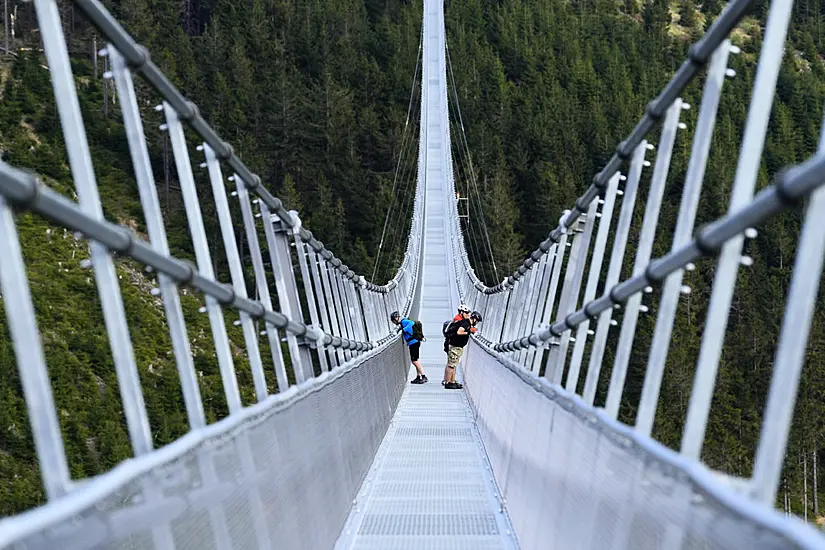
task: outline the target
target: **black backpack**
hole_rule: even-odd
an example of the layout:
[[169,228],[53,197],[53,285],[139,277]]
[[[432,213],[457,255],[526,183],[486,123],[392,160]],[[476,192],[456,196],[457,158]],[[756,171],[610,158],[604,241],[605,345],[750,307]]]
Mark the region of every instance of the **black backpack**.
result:
[[444,352],[447,353],[449,348],[449,342],[452,337],[455,336],[459,327],[459,323],[453,320],[449,320],[444,322],[442,332],[444,336]]
[[421,342],[425,341],[423,330],[423,326],[420,320],[416,320],[413,325],[412,330],[412,338]]
[[458,329],[458,323],[452,320],[444,321],[442,332],[445,338],[448,339],[455,335]]

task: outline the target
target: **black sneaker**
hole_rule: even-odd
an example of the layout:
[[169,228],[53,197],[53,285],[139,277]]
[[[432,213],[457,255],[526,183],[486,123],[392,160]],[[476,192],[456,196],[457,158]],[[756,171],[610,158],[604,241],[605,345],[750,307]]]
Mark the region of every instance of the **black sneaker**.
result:
[[428,377],[427,379],[426,375],[421,375],[420,380],[421,378],[420,384],[423,384],[428,382]]
[[445,390],[446,389],[462,389],[464,385],[454,382],[449,382],[444,385]]
[[414,380],[411,381],[411,384],[422,384],[423,382],[421,376],[417,376]]

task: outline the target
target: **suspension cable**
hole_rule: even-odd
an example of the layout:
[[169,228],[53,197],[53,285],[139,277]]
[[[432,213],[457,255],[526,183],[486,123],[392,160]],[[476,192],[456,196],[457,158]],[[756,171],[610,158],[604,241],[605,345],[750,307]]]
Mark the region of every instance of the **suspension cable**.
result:
[[[481,274],[482,278],[486,278],[486,274],[485,263],[482,262],[483,258],[476,241],[473,237],[473,233],[470,228],[471,224],[471,219],[469,215],[469,210],[472,204],[472,192],[467,192],[468,210],[467,228],[463,235],[466,250],[469,255],[471,263],[471,267],[478,270]],[[465,179],[469,179],[469,171],[466,151],[459,143],[457,152],[456,169],[461,169],[464,173]],[[456,121],[451,118],[451,127],[457,125]],[[470,188],[469,183],[466,187]],[[455,190],[458,191],[457,185]]]
[[484,216],[483,207],[478,189],[474,171],[472,167],[472,161],[469,152],[469,146],[464,127],[457,92],[457,88],[448,45],[446,47],[446,58],[452,83],[452,87],[459,119],[461,133],[466,150],[468,161],[470,168],[470,181],[478,197],[482,220],[481,226],[483,230],[488,251],[496,279],[498,281],[498,273]]
[[396,186],[398,181],[398,172],[402,164],[405,149],[404,145],[407,134],[415,89],[415,85],[418,78],[419,67],[421,59],[423,36],[423,29],[419,39],[419,43],[413,80],[404,129],[402,135],[402,139],[401,150],[395,171],[390,204],[386,215],[378,250],[371,279],[374,280],[378,267],[382,250],[388,222],[392,209],[394,203],[392,199],[395,195]]
[[[391,211],[397,213],[392,229],[388,231],[385,242],[388,246],[384,246],[385,252],[384,257],[391,257],[388,261],[392,262],[397,256],[399,242],[403,244],[403,235],[407,226],[405,222],[409,221],[407,214],[412,212],[411,208],[414,204],[415,192],[414,178],[413,174],[417,165],[413,162],[405,162],[401,167],[401,173],[399,179],[400,184],[395,195]],[[404,145],[405,158],[409,159],[407,152],[415,151],[418,141],[410,137]]]

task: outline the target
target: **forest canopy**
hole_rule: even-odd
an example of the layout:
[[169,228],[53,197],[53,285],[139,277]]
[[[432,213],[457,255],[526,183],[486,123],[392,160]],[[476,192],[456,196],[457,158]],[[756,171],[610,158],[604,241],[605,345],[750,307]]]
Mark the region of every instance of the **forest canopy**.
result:
[[[391,278],[403,256],[416,177],[418,110],[415,79],[420,40],[421,3],[398,0],[248,0],[111,0],[104,2],[221,135],[327,246],[357,272],[372,276],[378,284]],[[686,56],[687,49],[724,7],[720,1],[666,0],[465,0],[446,4],[451,83],[451,117],[457,190],[468,199],[468,249],[477,274],[490,286],[500,281],[536,246],[589,183]],[[100,313],[87,274],[76,265],[85,248],[61,230],[49,233],[45,221],[27,214],[18,220],[54,384],[73,475],[79,478],[102,472],[131,454]],[[770,221],[747,250],[755,264],[740,275],[703,457],[710,466],[740,477],[750,475],[800,219],[797,212]],[[40,172],[60,191],[71,196],[73,188],[47,71],[42,68],[37,22],[31,4],[12,0],[14,37],[7,37],[12,53],[0,61],[0,146],[4,161]],[[95,54],[105,43],[68,0],[59,1],[107,217],[145,231],[113,86],[103,78],[107,60]],[[763,187],[782,166],[803,160],[816,149],[825,91],[823,4],[796,3],[758,184]],[[731,38],[743,52],[730,62],[738,74],[725,84],[697,222],[708,222],[726,211],[769,4],[760,0]],[[188,429],[158,301],[140,292],[146,275],[127,262],[118,267],[132,284],[123,286],[131,321],[140,320],[136,347],[157,446],[173,441]],[[19,380],[4,316],[0,316],[0,476],[13,482],[0,487],[0,514],[11,514],[43,502]],[[818,516],[818,501],[804,483],[821,461],[825,384],[823,311],[817,311],[783,482],[793,511],[802,515],[803,501]],[[662,392],[680,397],[661,402],[654,435],[669,446],[678,448],[712,280],[712,264],[705,264],[689,280],[693,293],[682,298]],[[143,117],[173,253],[191,256],[186,222],[159,117],[147,100]],[[678,139],[653,256],[668,252],[690,148],[688,139]],[[654,315],[641,319],[620,418],[632,422],[641,387]],[[205,343],[194,347],[210,422],[226,416],[214,355]],[[189,317],[205,331],[194,296],[184,298]],[[698,82],[685,91],[685,101],[698,104]],[[249,375],[241,383],[246,401],[253,399]],[[225,281],[225,263],[216,249],[215,264]],[[209,231],[217,231],[215,217],[205,211]],[[695,109],[684,116],[687,123],[695,122]],[[628,254],[624,274],[629,274],[633,254]],[[149,98],[149,89],[141,83],[138,92]],[[230,335],[242,349],[240,332]]]

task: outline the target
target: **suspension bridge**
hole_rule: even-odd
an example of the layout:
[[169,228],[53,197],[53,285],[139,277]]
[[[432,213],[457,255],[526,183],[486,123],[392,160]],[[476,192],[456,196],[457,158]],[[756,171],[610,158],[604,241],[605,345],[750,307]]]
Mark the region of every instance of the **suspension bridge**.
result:
[[[801,165],[788,167],[756,195],[755,185],[793,3],[771,2],[727,215],[697,230],[694,222],[730,55],[738,53],[728,38],[751,7],[751,0],[734,0],[715,21],[590,186],[516,272],[491,288],[474,275],[459,222],[450,144],[444,11],[440,0],[424,0],[418,176],[409,239],[401,267],[387,285],[373,284],[343,264],[264,185],[97,0],[74,1],[105,38],[148,232],[148,241],[104,218],[56,0],[34,0],[78,201],[58,194],[33,173],[0,163],[0,284],[47,501],[46,505],[0,521],[1,548],[365,548],[456,549],[825,548],[825,538],[800,520],[777,513],[774,507],[825,251],[825,146]],[[134,457],[92,479],[72,480],[18,236],[16,216],[28,210],[87,238]],[[804,201],[806,206],[752,477],[743,480],[710,470],[700,458],[737,271],[753,227]],[[156,272],[190,428],[189,434],[162,448],[154,447],[116,269],[116,258],[131,258]],[[715,258],[714,282],[680,450],[670,450],[651,437],[667,355],[685,272],[700,257]],[[171,256],[144,133],[134,77],[145,79],[159,96],[178,172],[196,264]],[[679,94],[702,73],[704,81],[671,251],[653,260],[653,241],[684,103]],[[181,306],[181,287],[196,289],[203,297],[230,415],[208,425]],[[662,290],[635,426],[616,419],[644,295],[654,285]],[[484,317],[466,349],[458,374],[465,388],[449,391],[438,385],[445,362],[440,329],[461,302]],[[191,162],[197,154],[207,169],[232,280],[216,280]],[[410,386],[409,352],[388,317],[395,310],[423,322],[426,338],[420,356],[430,383]],[[224,312],[238,312],[258,402],[246,407],[241,402]],[[230,212],[239,210],[251,254],[252,274],[243,271]],[[593,407],[608,344],[616,340],[605,407]],[[279,391],[269,395],[263,368],[271,360]],[[620,282],[620,267],[633,254],[633,276]],[[639,238],[630,239],[631,220],[644,211]],[[653,165],[648,190],[641,189],[642,173]],[[190,152],[186,137],[196,136],[203,145]],[[271,358],[263,357],[259,341],[266,340]]]

